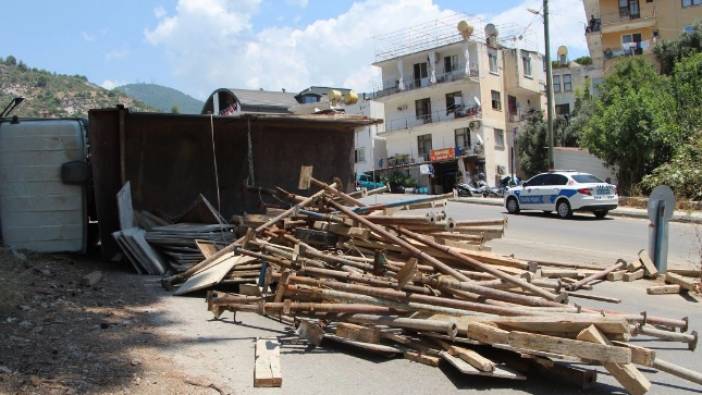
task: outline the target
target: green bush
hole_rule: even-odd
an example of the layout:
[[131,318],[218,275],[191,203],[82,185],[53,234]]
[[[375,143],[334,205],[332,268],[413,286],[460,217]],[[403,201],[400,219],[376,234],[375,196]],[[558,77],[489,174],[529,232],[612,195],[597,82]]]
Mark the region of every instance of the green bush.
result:
[[660,166],[653,170],[652,173],[644,177],[640,185],[643,192],[649,192],[658,185],[667,185],[671,187],[678,198],[685,198],[695,200],[702,200],[702,131],[691,138],[688,144],[681,146],[671,161]]

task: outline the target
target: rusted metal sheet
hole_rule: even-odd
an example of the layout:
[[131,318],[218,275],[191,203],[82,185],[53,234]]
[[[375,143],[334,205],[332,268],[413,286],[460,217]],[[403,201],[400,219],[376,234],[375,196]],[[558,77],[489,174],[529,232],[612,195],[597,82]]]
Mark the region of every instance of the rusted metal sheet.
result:
[[[167,218],[173,218],[184,213],[201,194],[212,202],[218,201],[213,158],[211,120],[213,125],[221,201],[221,213],[226,219],[235,214],[258,211],[260,203],[258,194],[246,191],[246,181],[249,174],[247,135],[250,129],[252,143],[254,176],[257,186],[268,187],[280,186],[296,193],[303,193],[297,189],[297,174],[301,165],[313,165],[317,179],[328,181],[338,176],[346,188],[353,186],[353,168],[354,128],[373,122],[354,117],[324,116],[278,116],[256,115],[237,117],[218,117],[155,113],[132,113],[125,109],[116,108],[89,111],[89,131],[96,203],[104,254],[109,258],[119,250],[109,235],[119,227],[115,195],[126,180],[132,184],[133,205],[135,210],[147,210]],[[124,167],[124,180],[121,174]]]

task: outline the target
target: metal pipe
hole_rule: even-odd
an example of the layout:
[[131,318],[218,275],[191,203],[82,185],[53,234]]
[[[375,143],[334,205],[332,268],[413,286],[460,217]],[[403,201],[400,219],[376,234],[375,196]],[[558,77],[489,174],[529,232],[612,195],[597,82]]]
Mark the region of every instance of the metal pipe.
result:
[[698,384],[702,384],[702,373],[685,368],[672,363],[661,359],[656,357],[653,362],[653,367],[659,370],[664,371],[677,377],[679,377]]
[[518,286],[527,291],[551,301],[564,301],[568,298],[563,294],[557,295],[545,290],[522,279],[508,274],[486,264],[462,254],[451,247],[441,245],[430,239],[408,230],[400,227],[393,227],[399,233],[414,239],[428,246],[433,249],[443,252],[464,263],[489,273],[502,280]]
[[615,264],[598,272],[592,274],[572,284],[566,285],[566,288],[571,291],[574,291],[581,287],[594,281],[599,279],[604,278],[611,272],[623,269],[628,265],[627,262],[619,258]]
[[402,201],[387,203],[355,208],[353,211],[359,214],[366,214],[372,211],[381,210],[387,208],[399,207],[403,206],[440,200],[448,198],[453,197],[453,193],[446,193],[448,194],[438,195]]
[[690,334],[667,331],[655,328],[646,324],[640,324],[637,328],[638,333],[644,334],[650,336],[669,341],[674,341],[687,343],[690,350],[694,351],[696,348],[698,340],[698,333],[693,330]]

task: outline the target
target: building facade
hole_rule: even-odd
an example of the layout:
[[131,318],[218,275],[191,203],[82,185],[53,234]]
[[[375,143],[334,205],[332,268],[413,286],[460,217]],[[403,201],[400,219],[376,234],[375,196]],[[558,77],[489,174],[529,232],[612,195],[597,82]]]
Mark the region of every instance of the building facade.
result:
[[[383,104],[385,109],[385,130],[378,135],[386,139],[387,157],[381,167],[387,171],[404,170],[415,178],[421,187],[427,187],[431,192],[440,193],[449,190],[458,182],[466,182],[483,173],[488,185],[496,185],[501,178],[517,172],[515,139],[526,118],[527,112],[545,109],[545,76],[542,56],[536,52],[504,47],[494,39],[465,39],[459,35],[453,42],[377,61],[374,65],[381,69],[382,87],[373,94],[374,99]],[[431,165],[431,174],[426,174],[429,167],[420,165]]]
[[552,70],[553,80],[555,112],[559,119],[567,122],[571,113],[574,111],[578,93],[583,94],[586,90],[592,95],[596,95],[598,86],[602,80],[602,70],[594,65],[583,65],[567,59],[567,51],[563,51],[566,53],[555,62],[554,61]]
[[659,40],[673,40],[702,19],[702,0],[583,0],[585,11],[589,21],[585,31],[590,52],[594,65],[602,69],[605,75],[609,73],[620,59],[626,56],[644,56],[655,64],[656,62],[652,49]]

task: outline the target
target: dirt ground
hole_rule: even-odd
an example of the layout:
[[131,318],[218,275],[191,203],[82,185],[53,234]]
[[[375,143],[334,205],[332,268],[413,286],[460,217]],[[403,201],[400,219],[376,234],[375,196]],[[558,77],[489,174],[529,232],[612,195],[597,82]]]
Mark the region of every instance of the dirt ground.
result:
[[[162,349],[177,345],[181,339],[176,335],[159,333],[157,326],[159,301],[155,293],[141,282],[137,283],[119,267],[71,255],[47,255],[1,250],[0,255],[0,393],[27,393],[50,394],[79,393],[183,393],[194,394],[232,393],[231,390],[176,369],[172,360],[163,354]],[[95,271],[100,271],[101,279],[92,287],[82,277]]]

